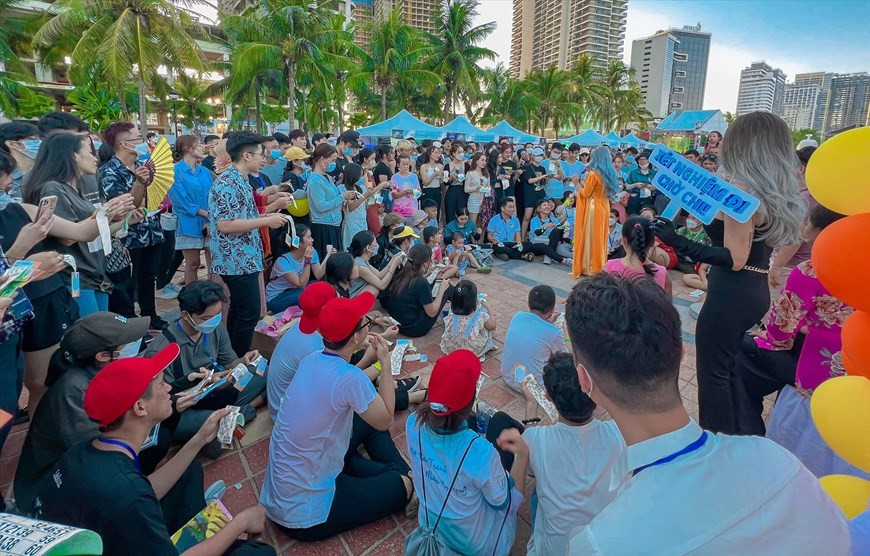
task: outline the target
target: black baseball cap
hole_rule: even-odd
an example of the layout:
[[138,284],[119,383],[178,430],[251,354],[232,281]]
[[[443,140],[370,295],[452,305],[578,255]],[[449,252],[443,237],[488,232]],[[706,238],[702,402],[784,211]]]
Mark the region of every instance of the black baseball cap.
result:
[[353,130],[347,130],[339,136],[339,141],[356,145],[360,145],[360,135],[357,131]]
[[328,138],[328,134],[326,134],[318,132],[319,133],[314,133],[312,137],[312,143],[314,143],[323,139]]
[[97,312],[83,318],[69,328],[61,340],[60,347],[77,359],[93,357],[100,352],[136,341],[144,337],[150,326],[150,317],[126,318],[113,312]]

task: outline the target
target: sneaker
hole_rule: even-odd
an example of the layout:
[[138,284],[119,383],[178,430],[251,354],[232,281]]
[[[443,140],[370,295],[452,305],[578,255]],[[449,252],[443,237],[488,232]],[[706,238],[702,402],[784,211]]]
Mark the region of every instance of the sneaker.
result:
[[497,258],[505,262],[509,261],[509,256],[505,253],[500,253],[493,255]]
[[482,266],[476,270],[477,273],[486,274],[492,273],[491,272],[491,268],[490,268],[486,266]]
[[216,500],[220,500],[227,490],[227,488],[223,480],[218,480],[213,483],[205,490],[204,494],[204,498],[207,505]]
[[563,266],[572,267],[573,265],[573,260],[570,258],[564,258],[561,264],[565,265]]
[[398,380],[396,382],[396,390],[403,390],[409,393],[413,392],[419,387],[421,380],[421,376]]
[[542,264],[549,265],[552,263],[552,259],[549,257],[545,255],[543,258]]
[[150,316],[151,320],[150,329],[157,330],[165,330],[168,326],[168,322],[156,315],[151,317]]
[[176,299],[181,289],[171,284],[167,284],[165,287],[155,292],[155,297],[159,299],[163,299],[165,300],[172,299]]

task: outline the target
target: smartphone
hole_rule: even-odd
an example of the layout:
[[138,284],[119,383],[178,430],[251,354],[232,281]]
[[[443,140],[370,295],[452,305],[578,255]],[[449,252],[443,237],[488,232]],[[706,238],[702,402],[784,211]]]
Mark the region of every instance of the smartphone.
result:
[[43,215],[45,211],[49,211],[53,214],[56,207],[57,201],[57,197],[53,195],[44,197],[40,200],[35,221],[38,221]]

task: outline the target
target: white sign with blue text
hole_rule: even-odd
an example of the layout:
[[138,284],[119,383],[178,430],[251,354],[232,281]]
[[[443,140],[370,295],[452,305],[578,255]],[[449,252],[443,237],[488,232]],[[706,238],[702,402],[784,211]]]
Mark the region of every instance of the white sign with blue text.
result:
[[710,224],[716,215],[720,211],[741,223],[747,222],[759,207],[760,200],[740,189],[685,158],[678,153],[662,144],[658,144],[650,157],[650,161],[658,170],[652,182],[659,192],[667,196],[671,201],[661,216],[673,220],[681,208],[698,218],[703,223]]

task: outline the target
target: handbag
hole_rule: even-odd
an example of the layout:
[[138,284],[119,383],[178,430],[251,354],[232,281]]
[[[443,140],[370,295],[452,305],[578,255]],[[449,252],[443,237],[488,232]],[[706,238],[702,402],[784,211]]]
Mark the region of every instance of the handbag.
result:
[[123,283],[131,277],[132,273],[132,262],[129,253],[118,238],[113,237],[111,241],[112,248],[111,252],[105,258],[104,266],[108,279],[116,284]]

